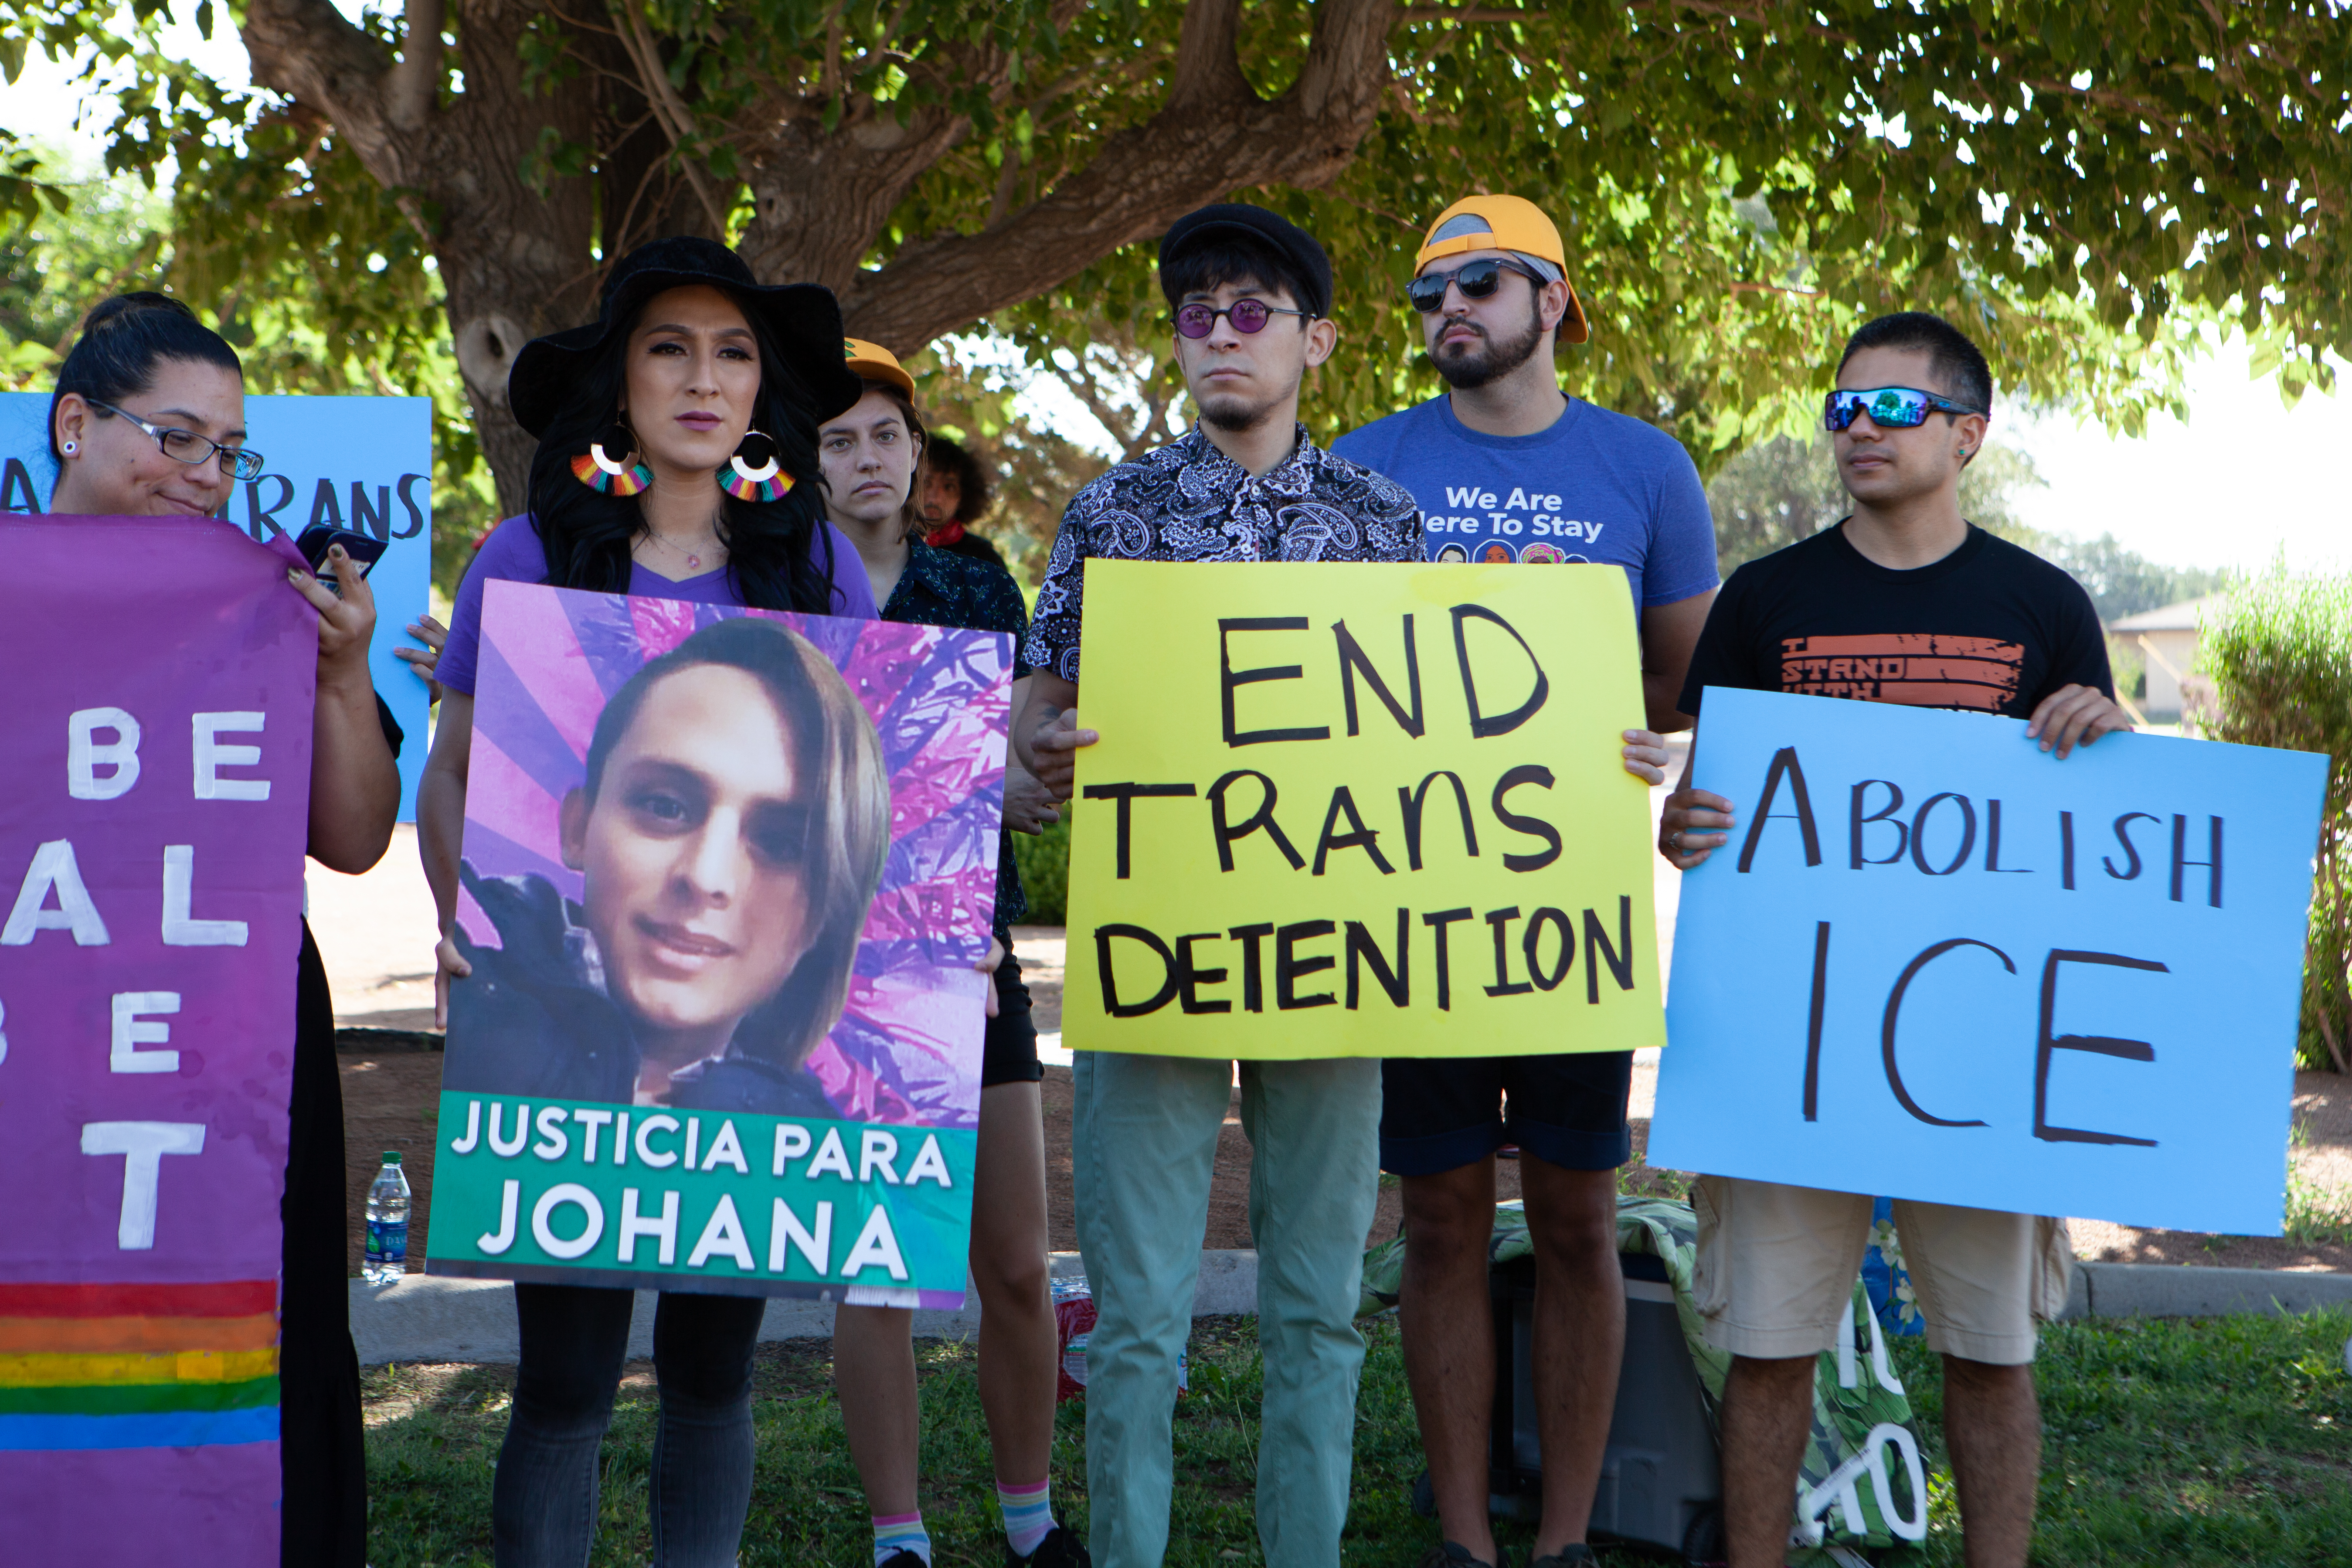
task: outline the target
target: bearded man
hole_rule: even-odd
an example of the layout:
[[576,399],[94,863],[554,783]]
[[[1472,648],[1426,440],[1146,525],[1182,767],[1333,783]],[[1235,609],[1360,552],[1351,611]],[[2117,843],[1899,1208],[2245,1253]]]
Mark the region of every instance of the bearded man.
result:
[[[1487,1274],[1497,1152],[1517,1154],[1537,1267],[1534,1368],[1542,1459],[1542,1511],[1530,1568],[1559,1568],[1591,1560],[1584,1542],[1612,1416],[1624,1332],[1623,1284],[1616,1255],[1615,1169],[1630,1158],[1630,1051],[1507,1058],[1427,1058],[1385,1061],[1380,1143],[1382,1168],[1402,1177],[1408,1247],[1401,1305],[1404,1354],[1443,1535],[1426,1561],[1444,1568],[1499,1563],[1488,1520],[1487,1445],[1496,1364]],[[1419,501],[1433,560],[1611,563],[1623,569],[1637,613],[1648,731],[1684,731],[1694,721],[1678,706],[1685,675],[1719,582],[1709,505],[1690,456],[1657,427],[1564,395],[1553,363],[1558,343],[1585,343],[1591,332],[1555,224],[1533,204],[1512,195],[1473,195],[1448,207],[1426,233],[1407,292],[1423,322],[1427,353],[1451,391],[1340,438],[1333,452],[1402,483]]]

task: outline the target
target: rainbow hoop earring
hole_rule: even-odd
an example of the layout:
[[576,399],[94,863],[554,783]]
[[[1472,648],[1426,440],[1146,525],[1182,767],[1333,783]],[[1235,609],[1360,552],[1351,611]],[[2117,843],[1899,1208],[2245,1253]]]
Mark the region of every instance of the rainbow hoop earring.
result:
[[[625,497],[636,496],[651,487],[653,477],[648,467],[640,461],[630,461],[636,457],[634,437],[625,426],[616,422],[585,453],[572,459],[572,470],[581,482],[598,492]],[[617,461],[606,454],[607,441],[623,453],[623,460]]]
[[726,468],[719,471],[719,481],[724,493],[745,501],[763,503],[780,500],[793,489],[794,480],[781,470],[780,449],[773,438],[754,429],[746,434]]

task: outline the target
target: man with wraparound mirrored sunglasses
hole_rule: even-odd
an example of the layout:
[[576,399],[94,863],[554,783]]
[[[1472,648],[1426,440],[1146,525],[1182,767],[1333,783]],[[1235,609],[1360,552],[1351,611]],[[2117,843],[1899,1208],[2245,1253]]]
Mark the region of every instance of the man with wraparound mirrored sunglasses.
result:
[[[1716,603],[1694,655],[1681,706],[1696,716],[1706,687],[1739,688],[1990,713],[2028,721],[2023,738],[2057,761],[2127,722],[2115,700],[2100,620],[2085,590],[2061,569],[1967,522],[1959,508],[1960,476],[1985,440],[1993,389],[1978,346],[1940,317],[1909,311],[1868,321],[1848,342],[1823,409],[1839,473],[1853,509],[1838,525],[1738,569]],[[1815,1362],[1834,1342],[1871,1233],[1872,1196],[1703,1174],[1693,1195],[1698,1228],[1695,1286],[1709,1342],[1731,1354],[1720,1418],[1727,1534],[1730,1568],[1776,1568],[1785,1558],[1801,1454],[1812,1430]],[[1893,1217],[1933,1349],[1943,1356],[1945,1420],[1970,1568],[2024,1568],[2038,1485],[2040,1431],[2032,1373],[2038,1327],[2064,1305],[2071,1253],[2063,1219],[1895,1199]],[[1682,871],[1701,865],[1738,825],[1734,801],[1690,787],[1688,768],[1663,812],[1659,852]]]
[[[1488,1272],[1498,1153],[1515,1148],[1537,1266],[1535,1352],[1543,1498],[1531,1568],[1564,1568],[1591,1560],[1585,1542],[1610,1426],[1624,1333],[1623,1288],[1616,1245],[1615,1169],[1630,1159],[1631,1050],[1526,1056],[1392,1059],[1382,1064],[1381,1167],[1402,1177],[1407,1250],[1400,1308],[1404,1356],[1443,1538],[1425,1561],[1434,1568],[1476,1568],[1499,1563],[1487,1513],[1495,1356]],[[1437,561],[1603,563],[1623,571],[1638,623],[1645,710],[1622,716],[1624,766],[1647,784],[1664,783],[1664,732],[1688,727],[1675,705],[1693,646],[1718,584],[1711,513],[1691,457],[1666,433],[1563,392],[1554,349],[1591,336],[1557,226],[1538,206],[1516,195],[1472,195],[1447,207],[1429,227],[1405,289],[1448,393],[1340,438],[1333,449],[1399,481],[1416,495]]]

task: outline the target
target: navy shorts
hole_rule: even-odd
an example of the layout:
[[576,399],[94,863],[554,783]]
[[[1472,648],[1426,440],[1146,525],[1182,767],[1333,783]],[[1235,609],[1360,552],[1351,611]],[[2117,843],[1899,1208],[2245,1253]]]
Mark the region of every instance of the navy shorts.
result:
[[1020,963],[1010,952],[1010,940],[1006,940],[1007,954],[993,975],[999,1005],[998,1015],[986,1020],[981,1082],[982,1089],[1003,1083],[1035,1082],[1042,1079],[1042,1065],[1037,1055],[1037,1035],[1033,1019],[1030,993],[1021,976]]
[[1632,1142],[1626,1116],[1633,1053],[1627,1051],[1484,1058],[1391,1058],[1383,1062],[1383,1105],[1380,1131],[1381,1168],[1402,1176],[1433,1175],[1473,1164],[1508,1142],[1558,1167],[1587,1171],[1613,1170],[1629,1161]]

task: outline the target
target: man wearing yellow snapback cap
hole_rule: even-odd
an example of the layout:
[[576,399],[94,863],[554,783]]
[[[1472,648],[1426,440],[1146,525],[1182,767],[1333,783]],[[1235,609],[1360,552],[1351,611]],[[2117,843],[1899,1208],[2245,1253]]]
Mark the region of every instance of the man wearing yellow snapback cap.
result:
[[[1590,1559],[1584,1541],[1610,1426],[1625,1325],[1615,1237],[1615,1169],[1630,1157],[1631,1051],[1513,1058],[1391,1059],[1383,1064],[1381,1168],[1401,1176],[1409,1248],[1402,1297],[1402,1345],[1444,1540],[1429,1560],[1439,1568],[1497,1563],[1489,1521],[1487,1451],[1495,1362],[1487,1275],[1497,1150],[1516,1144],[1538,1271],[1535,1377],[1542,1457],[1542,1510],[1531,1568],[1566,1568]],[[1447,394],[1341,437],[1332,450],[1405,485],[1421,505],[1434,561],[1606,563],[1625,572],[1638,614],[1648,731],[1687,728],[1676,707],[1680,683],[1718,582],[1710,509],[1690,457],[1664,431],[1562,394],[1553,366],[1555,344],[1585,342],[1591,331],[1554,223],[1532,203],[1513,195],[1471,195],[1447,207],[1427,231],[1407,290]],[[1658,735],[1628,731],[1628,766]]]

